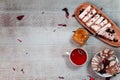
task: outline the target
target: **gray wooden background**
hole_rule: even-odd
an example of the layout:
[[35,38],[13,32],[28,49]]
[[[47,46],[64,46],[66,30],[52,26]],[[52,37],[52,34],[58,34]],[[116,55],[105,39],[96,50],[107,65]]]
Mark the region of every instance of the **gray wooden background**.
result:
[[[87,45],[82,46],[82,48],[86,49],[88,53],[89,57],[87,64],[81,67],[76,67],[71,64],[68,57],[65,53],[67,51],[71,52],[74,48],[81,47],[75,44],[74,44],[71,38],[73,34],[72,30],[73,31],[82,26],[78,23],[74,17],[71,17],[74,12],[75,8],[80,4],[87,1],[90,2],[100,8],[103,8],[103,12],[107,15],[119,26],[120,24],[120,0],[0,0],[0,80],[83,80],[87,75],[91,75],[92,76],[97,80],[103,80],[105,79],[95,74],[92,70],[90,65],[90,61],[92,57],[93,57],[95,53],[105,48],[109,48],[115,50],[116,54],[120,61],[120,48],[113,47],[106,44],[102,42],[95,38],[91,35],[89,39],[86,44]],[[67,8],[68,8],[70,14],[69,19],[66,19],[65,14],[66,13],[61,10],[66,7]],[[120,74],[118,74],[118,75],[112,78],[111,80],[120,80]],[[18,15],[24,15],[23,19],[21,20],[17,20],[16,16],[20,16]],[[66,27],[58,26],[58,24],[64,24],[68,25]],[[21,40],[22,42],[18,41]]]

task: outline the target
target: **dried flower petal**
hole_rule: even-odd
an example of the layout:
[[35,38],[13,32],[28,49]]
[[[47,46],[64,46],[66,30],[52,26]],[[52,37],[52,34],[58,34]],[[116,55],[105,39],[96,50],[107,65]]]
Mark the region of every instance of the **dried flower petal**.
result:
[[16,39],[20,42],[22,42],[22,40],[20,39]]
[[21,70],[24,75],[24,70],[22,68]]
[[18,20],[22,20],[24,16],[25,15],[21,15],[17,16],[17,18]]
[[58,76],[59,79],[64,79],[64,77],[62,76]]
[[62,11],[65,11],[66,15],[65,13],[66,18],[69,18],[69,13],[67,8],[63,8]]
[[15,68],[13,66],[13,71],[15,71]]
[[58,26],[61,26],[66,27],[68,25],[64,24],[58,24]]

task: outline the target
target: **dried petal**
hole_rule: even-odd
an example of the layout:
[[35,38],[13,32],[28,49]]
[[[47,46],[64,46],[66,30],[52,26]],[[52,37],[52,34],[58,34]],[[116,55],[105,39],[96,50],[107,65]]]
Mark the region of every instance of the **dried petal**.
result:
[[21,15],[17,16],[17,18],[18,20],[22,20],[24,16],[25,15]]
[[22,42],[22,40],[20,39],[16,39],[20,42]]
[[66,27],[68,25],[64,24],[58,24],[58,26],[61,26]]
[[69,18],[69,13],[67,8],[63,8],[62,11],[65,11],[66,15],[65,13],[66,18]]

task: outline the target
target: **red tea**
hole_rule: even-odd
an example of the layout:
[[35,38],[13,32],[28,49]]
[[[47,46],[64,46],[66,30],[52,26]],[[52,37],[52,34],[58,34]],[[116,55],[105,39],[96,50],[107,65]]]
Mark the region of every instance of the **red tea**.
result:
[[70,57],[71,61],[75,64],[77,65],[81,65],[85,63],[87,59],[87,53],[82,49],[74,49],[71,54]]

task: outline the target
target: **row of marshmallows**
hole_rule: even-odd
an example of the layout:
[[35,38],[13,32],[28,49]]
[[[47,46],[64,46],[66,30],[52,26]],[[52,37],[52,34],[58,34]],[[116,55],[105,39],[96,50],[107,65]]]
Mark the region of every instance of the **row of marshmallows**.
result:
[[99,15],[95,9],[93,9],[90,5],[85,9],[81,11],[83,12],[80,11],[79,19],[80,18],[85,24],[86,22],[86,25],[96,32],[98,36],[99,35],[102,36],[110,40],[111,41],[117,42],[118,41],[115,37],[115,33],[113,29],[110,27],[112,26],[111,23],[109,23],[107,19],[106,20],[103,16],[102,17],[100,13]]

